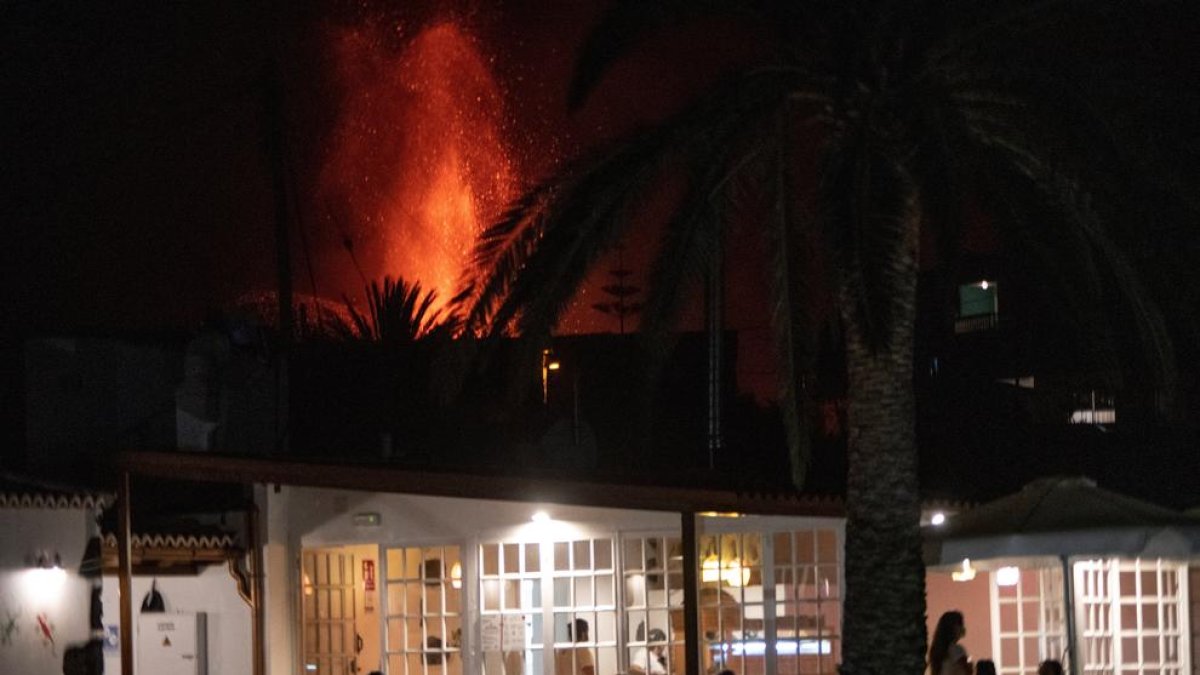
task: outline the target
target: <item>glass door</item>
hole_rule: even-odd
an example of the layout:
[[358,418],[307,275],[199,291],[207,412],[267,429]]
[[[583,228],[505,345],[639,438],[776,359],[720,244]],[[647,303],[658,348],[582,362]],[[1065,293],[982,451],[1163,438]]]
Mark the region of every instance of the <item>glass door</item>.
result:
[[461,656],[462,636],[462,567],[459,546],[435,546],[431,547],[395,547],[386,549],[385,586],[386,599],[385,612],[384,652],[388,675],[461,675],[463,669]]
[[543,675],[545,652],[542,577],[543,572],[541,544],[528,542],[488,542],[480,547],[481,618],[480,635],[484,675]]
[[355,628],[356,615],[355,590],[355,556],[335,549],[302,550],[302,651],[305,670],[313,675],[353,675],[358,672],[356,656],[360,647]]

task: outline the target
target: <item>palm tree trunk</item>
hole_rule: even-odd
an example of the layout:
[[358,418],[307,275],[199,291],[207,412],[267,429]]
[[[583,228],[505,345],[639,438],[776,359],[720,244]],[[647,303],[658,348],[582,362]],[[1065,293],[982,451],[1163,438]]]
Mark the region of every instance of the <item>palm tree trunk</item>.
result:
[[845,582],[842,665],[843,675],[918,675],[925,669],[925,589],[919,525],[920,514],[914,422],[913,359],[913,331],[916,309],[917,255],[917,221],[913,217],[908,235],[895,252],[888,275],[893,281],[890,330],[882,347],[869,342],[854,308],[852,288],[863,280],[850,276],[843,281],[841,292],[848,385],[848,459]]

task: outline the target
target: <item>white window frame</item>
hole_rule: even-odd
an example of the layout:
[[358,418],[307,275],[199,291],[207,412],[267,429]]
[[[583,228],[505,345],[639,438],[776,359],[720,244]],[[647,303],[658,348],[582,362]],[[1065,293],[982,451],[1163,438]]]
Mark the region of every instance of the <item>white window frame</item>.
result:
[[[1187,562],[1142,558],[1130,559],[1110,558],[1106,559],[1076,562],[1074,566],[1077,600],[1076,616],[1080,631],[1080,672],[1086,675],[1187,675],[1191,673],[1191,651],[1190,610]],[[1130,638],[1140,645],[1152,638],[1158,638],[1159,663],[1146,663],[1138,656],[1126,655],[1123,642]],[[1107,662],[1094,663],[1096,655],[1088,653],[1088,640],[1108,641]],[[1141,608],[1148,605],[1157,607],[1155,627],[1144,627]],[[1122,608],[1128,604],[1137,607],[1133,626],[1124,626]],[[1155,575],[1155,593],[1147,596],[1141,582],[1144,573]],[[1175,594],[1163,594],[1164,571],[1175,575]],[[1133,573],[1134,589],[1121,588],[1121,573]],[[1173,637],[1177,660],[1167,660],[1168,644]],[[1164,608],[1173,603],[1175,624],[1171,626],[1165,625],[1170,617]],[[1100,572],[1103,576],[1104,589],[1097,588],[1096,577],[1088,572]],[[1093,627],[1098,623],[1102,625],[1100,631]]]
[[[1048,658],[1061,659],[1067,643],[1062,572],[1061,568],[1046,568],[1020,568],[1020,576],[1012,597],[1002,597],[999,575],[993,571],[989,573],[990,608],[992,631],[992,658],[997,668],[998,675],[1036,675],[1038,661]],[[1002,606],[1014,605],[1017,624],[1015,631],[1006,631],[1001,623]],[[1017,664],[1005,663],[1004,658],[1004,641],[1016,641],[1018,658]],[[1037,627],[1026,627],[1024,606],[1036,602],[1038,622]],[[1032,665],[1026,660],[1025,645],[1029,639],[1037,639],[1039,653]],[[1038,580],[1036,596],[1026,596],[1024,592],[1026,575],[1036,574]],[[1054,626],[1047,619],[1057,614],[1061,619],[1058,626]]]

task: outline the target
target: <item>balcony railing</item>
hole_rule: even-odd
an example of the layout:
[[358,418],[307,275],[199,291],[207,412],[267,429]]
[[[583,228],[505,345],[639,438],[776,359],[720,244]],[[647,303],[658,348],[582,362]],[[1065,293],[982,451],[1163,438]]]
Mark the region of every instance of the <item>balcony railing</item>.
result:
[[999,322],[997,313],[992,313],[958,318],[955,322],[955,334],[962,334],[993,329],[997,327]]

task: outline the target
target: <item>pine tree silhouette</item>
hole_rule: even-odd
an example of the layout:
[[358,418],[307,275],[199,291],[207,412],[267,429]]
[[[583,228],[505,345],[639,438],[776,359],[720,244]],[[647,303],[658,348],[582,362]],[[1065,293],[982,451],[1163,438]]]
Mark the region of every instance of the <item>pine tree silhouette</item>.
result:
[[631,300],[642,290],[637,286],[631,285],[628,280],[633,272],[625,267],[623,252],[625,248],[624,244],[617,244],[615,248],[617,252],[617,266],[609,271],[609,275],[615,279],[612,283],[604,285],[600,289],[612,299],[606,302],[594,303],[592,307],[604,314],[617,317],[619,334],[625,334],[625,320],[627,316],[632,316],[642,309],[643,303]]

